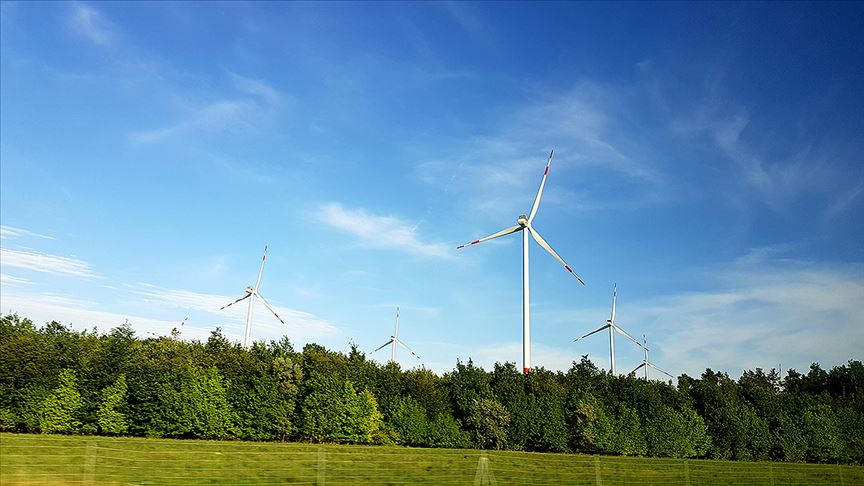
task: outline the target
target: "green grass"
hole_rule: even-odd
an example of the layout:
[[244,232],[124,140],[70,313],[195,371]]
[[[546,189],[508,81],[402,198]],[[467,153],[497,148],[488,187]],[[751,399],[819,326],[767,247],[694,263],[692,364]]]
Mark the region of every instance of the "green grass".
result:
[[856,466],[629,458],[625,457],[486,451],[278,443],[195,441],[43,435],[0,434],[0,485],[67,484],[279,484],[288,483],[344,485],[411,484],[464,484],[647,485],[656,484],[725,485],[732,484],[773,485],[864,484],[864,468]]

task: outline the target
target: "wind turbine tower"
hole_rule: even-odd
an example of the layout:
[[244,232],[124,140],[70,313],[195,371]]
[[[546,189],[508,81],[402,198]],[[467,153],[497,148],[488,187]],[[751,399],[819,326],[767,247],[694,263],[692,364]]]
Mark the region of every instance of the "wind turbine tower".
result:
[[395,331],[393,335],[391,335],[389,340],[371,352],[370,355],[387,346],[391,344],[391,356],[390,360],[391,362],[395,361],[395,357],[396,345],[402,346],[404,348],[417,358],[420,359],[420,357],[415,353],[406,345],[398,338],[399,324],[399,307],[397,307],[396,312],[396,322]]
[[617,284],[615,284],[613,288],[613,303],[611,317],[608,319],[606,324],[595,330],[574,340],[575,343],[594,334],[602,331],[608,329],[609,333],[610,363],[610,371],[613,377],[616,373],[614,343],[614,333],[615,331],[627,337],[636,344],[641,347],[643,347],[642,343],[641,343],[626,332],[615,323],[616,314],[617,292]]
[[643,367],[644,373],[644,378],[646,381],[649,379],[648,370],[649,372],[649,367],[661,372],[674,379],[674,376],[667,372],[659,368],[648,360],[648,354],[649,350],[647,346],[647,340],[643,333],[643,362],[633,370],[630,373],[634,373]]
[[246,322],[243,345],[244,349],[248,350],[251,330],[251,324],[253,312],[253,304],[255,299],[259,300],[264,305],[265,305],[282,324],[286,324],[283,320],[263,297],[258,290],[260,285],[266,260],[267,246],[265,246],[261,264],[256,282],[255,287],[248,287],[245,289],[246,295],[220,308],[222,310],[245,299],[249,299],[249,303]]
[[554,149],[549,156],[539,189],[530,212],[528,216],[520,215],[517,220],[517,225],[507,228],[488,236],[457,247],[459,249],[513,233],[522,231],[523,295],[523,372],[527,374],[531,369],[530,340],[530,300],[529,277],[529,233],[535,241],[559,262],[584,286],[584,282],[556,252],[549,245],[536,230],[532,223],[538,211],[542,194],[554,154]]

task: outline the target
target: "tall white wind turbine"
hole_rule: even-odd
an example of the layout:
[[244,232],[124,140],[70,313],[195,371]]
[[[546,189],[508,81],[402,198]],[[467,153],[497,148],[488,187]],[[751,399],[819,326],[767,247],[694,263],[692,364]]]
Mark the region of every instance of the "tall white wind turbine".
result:
[[248,350],[249,344],[253,311],[253,304],[255,299],[259,300],[264,305],[265,305],[282,324],[286,324],[283,320],[263,297],[258,290],[262,278],[264,265],[266,261],[267,246],[265,246],[261,264],[256,282],[255,287],[248,287],[245,289],[246,295],[220,308],[222,310],[248,298],[249,302],[244,336],[243,347]]
[[528,235],[530,234],[538,244],[554,257],[559,262],[584,286],[584,282],[552,248],[542,237],[532,225],[540,204],[542,194],[554,154],[554,149],[550,154],[541,182],[539,189],[530,212],[528,216],[520,215],[517,220],[518,224],[488,236],[457,247],[459,249],[523,230],[522,238],[523,242],[522,249],[523,273],[523,373],[529,373],[531,369],[530,342],[530,302],[529,279],[529,242]]
[[661,372],[674,379],[674,376],[667,372],[659,368],[648,360],[648,354],[649,350],[647,346],[647,340],[643,333],[643,362],[629,373],[634,373],[640,369],[640,368],[644,369],[644,379],[647,381],[649,377],[648,373],[649,367]]
[[613,288],[613,303],[611,317],[608,319],[606,324],[599,328],[574,340],[575,343],[594,334],[607,329],[609,330],[610,364],[610,371],[613,376],[616,374],[614,346],[614,330],[625,336],[642,348],[642,343],[641,343],[630,335],[615,323],[617,296],[617,284],[615,284]]
[[398,338],[399,322],[399,307],[397,307],[396,312],[396,324],[395,331],[388,341],[370,353],[372,354],[385,347],[391,344],[391,356],[390,361],[395,361],[395,352],[397,344],[403,347],[413,355],[419,359],[421,358],[415,353],[406,345]]

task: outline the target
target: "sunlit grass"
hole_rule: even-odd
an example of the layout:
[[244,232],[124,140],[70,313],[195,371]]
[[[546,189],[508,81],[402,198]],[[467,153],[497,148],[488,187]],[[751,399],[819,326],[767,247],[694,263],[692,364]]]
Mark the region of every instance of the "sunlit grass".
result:
[[347,484],[369,485],[400,484],[499,484],[648,485],[652,484],[713,485],[742,484],[767,485],[864,484],[864,468],[855,466],[713,461],[491,451],[281,443],[232,442],[43,435],[0,434],[0,485],[66,484]]

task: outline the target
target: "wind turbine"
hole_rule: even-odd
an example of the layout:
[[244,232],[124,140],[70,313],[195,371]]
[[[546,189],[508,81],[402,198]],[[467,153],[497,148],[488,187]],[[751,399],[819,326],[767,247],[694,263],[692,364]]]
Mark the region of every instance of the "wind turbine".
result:
[[396,325],[394,335],[391,336],[389,340],[379,347],[370,353],[370,355],[387,346],[387,345],[391,345],[391,357],[390,361],[395,361],[395,352],[397,344],[403,347],[413,355],[419,359],[421,358],[409,348],[398,338],[399,322],[399,307],[397,307],[396,312]]
[[249,299],[249,305],[247,315],[244,338],[243,345],[244,349],[248,349],[251,329],[251,324],[253,312],[253,307],[254,299],[250,298],[254,296],[257,299],[270,310],[277,319],[284,324],[286,323],[267,302],[259,292],[258,289],[262,278],[264,265],[266,260],[267,246],[265,246],[261,265],[256,282],[255,287],[248,287],[245,289],[246,295],[220,308],[222,310],[245,299]]
[[529,279],[529,242],[528,235],[530,234],[538,244],[548,252],[558,261],[584,286],[584,282],[554,250],[548,244],[532,225],[538,210],[542,194],[554,154],[554,149],[550,154],[541,182],[539,189],[530,212],[528,216],[520,215],[517,220],[518,224],[488,236],[457,247],[459,249],[523,230],[522,238],[523,284],[523,372],[527,374],[531,371],[530,342],[530,302]]
[[614,334],[613,330],[618,332],[627,337],[636,344],[642,348],[642,344],[617,325],[615,323],[617,295],[617,284],[615,284],[613,288],[613,303],[611,317],[604,326],[574,340],[576,342],[601,331],[608,329],[609,333],[610,361],[610,370],[612,375],[614,376],[616,372],[615,364],[614,341]]
[[648,368],[650,367],[665,374],[674,380],[674,376],[667,372],[659,368],[648,360],[648,354],[649,350],[647,346],[647,340],[643,333],[643,344],[642,346],[644,355],[643,362],[633,370],[629,373],[634,373],[640,369],[640,368],[644,368],[644,377],[646,381],[649,379],[648,374]]

